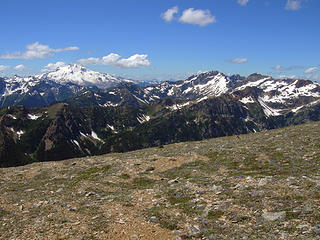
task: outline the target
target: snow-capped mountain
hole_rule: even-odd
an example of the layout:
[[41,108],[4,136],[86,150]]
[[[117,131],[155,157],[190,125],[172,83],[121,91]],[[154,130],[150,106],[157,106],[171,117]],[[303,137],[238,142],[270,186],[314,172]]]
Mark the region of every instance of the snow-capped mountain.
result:
[[70,64],[65,66],[59,67],[54,71],[37,76],[40,80],[50,80],[60,84],[65,84],[69,83],[76,84],[82,86],[94,86],[100,88],[108,88],[112,86],[116,85],[123,81],[131,81],[129,80],[121,79],[108,74],[101,73],[93,71],[84,67],[80,65],[74,64]]
[[[61,69],[51,73],[26,78],[16,77],[0,79],[1,106],[16,105],[25,105],[3,108],[0,115],[0,139],[5,145],[0,151],[0,159],[4,156],[6,166],[36,161],[56,160],[98,154],[115,151],[125,151],[177,142],[261,131],[312,121],[320,121],[320,83],[305,80],[291,79],[276,79],[258,74],[242,77],[238,75],[228,76],[217,71],[205,72],[192,76],[185,80],[174,82],[164,82],[144,87],[133,83],[123,82],[108,89],[91,86],[94,78],[85,79],[85,70],[76,66],[69,66],[63,71],[66,75],[58,74]],[[44,106],[46,107],[28,109],[24,106]]]
[[199,73],[181,81],[168,81],[143,87],[138,85],[132,81],[93,71],[79,65],[70,64],[59,68],[51,72],[29,77],[21,77],[15,76],[11,78],[0,78],[0,105],[5,106],[10,105],[43,106],[62,101],[70,103],[74,105],[81,106],[97,105],[98,106],[118,106],[131,105],[138,106],[155,102],[168,98],[181,99],[185,101],[180,107],[172,107],[172,109],[177,109],[201,102],[209,98],[225,95],[233,96],[235,100],[240,102],[248,107],[252,104],[257,104],[264,109],[265,116],[278,116],[290,112],[294,113],[300,111],[306,106],[317,104],[320,98],[320,83],[314,82],[308,80],[288,79],[275,79],[269,76],[264,76],[256,73],[247,77],[243,77],[239,75],[228,76],[218,71],[211,71]]
[[70,64],[62,67],[58,67],[55,71],[33,76],[25,77],[14,76],[9,78],[0,78],[0,105],[2,106],[14,105],[37,106],[43,106],[62,101],[93,88],[98,89],[105,89],[116,85],[123,82],[133,82],[130,80],[116,77],[106,74],[93,71],[79,65]]
[[[194,75],[183,81],[171,82],[165,82],[143,88],[138,88],[128,87],[127,89],[140,103],[151,103],[166,98],[178,98],[187,100],[191,103],[197,103],[212,97],[218,97],[224,94],[231,95],[237,100],[246,105],[257,103],[264,109],[267,116],[277,116],[291,111],[295,112],[308,105],[313,104],[318,102],[320,98],[320,83],[308,80],[292,79],[274,79],[268,76],[264,76],[256,73],[251,75],[246,78],[238,75],[227,76],[220,72],[216,71],[211,71]],[[121,93],[120,89],[116,87],[112,92],[115,96]],[[188,106],[188,103],[183,106]]]
[[259,103],[264,109],[264,113],[268,116],[278,116],[290,112],[296,112],[305,107],[319,102],[320,96],[320,83],[314,82],[308,80],[288,79],[274,79],[271,77],[255,74],[248,77],[247,79],[253,78],[255,80],[248,81],[244,84],[232,90],[232,94],[237,95],[239,99],[239,101],[247,105],[255,103]]
[[173,82],[165,82],[145,88],[145,96],[149,96],[149,101],[165,97],[184,98],[190,99],[206,97],[211,96],[219,96],[224,93],[228,92],[229,88],[230,79],[222,73],[215,71],[211,71],[209,72],[204,72],[197,75],[194,75],[185,80]]

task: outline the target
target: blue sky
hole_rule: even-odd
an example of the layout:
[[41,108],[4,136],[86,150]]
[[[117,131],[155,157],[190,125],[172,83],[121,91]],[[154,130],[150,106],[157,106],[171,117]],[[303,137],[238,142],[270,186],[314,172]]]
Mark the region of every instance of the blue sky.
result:
[[156,78],[161,79],[182,79],[191,74],[199,71],[218,70],[227,74],[237,73],[246,75],[257,72],[274,76],[292,76],[320,81],[320,29],[319,0],[170,0],[116,0],[57,0],[53,1],[33,0],[1,0],[0,7],[1,11],[0,18],[1,35],[0,40],[0,75],[28,75],[50,70],[57,66],[70,63],[80,63],[93,70],[144,80]]

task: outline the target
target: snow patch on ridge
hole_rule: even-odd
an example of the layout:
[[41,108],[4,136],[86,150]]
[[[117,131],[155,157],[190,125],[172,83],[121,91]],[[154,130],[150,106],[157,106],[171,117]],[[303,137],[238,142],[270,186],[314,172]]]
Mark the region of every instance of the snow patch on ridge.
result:
[[142,114],[142,116],[137,117],[138,122],[141,124],[145,122],[148,122],[150,120],[150,116]]
[[272,116],[278,116],[282,114],[279,112],[283,110],[279,109],[274,109],[270,107],[265,103],[263,101],[260,97],[258,100],[258,101],[263,108],[263,110],[265,114],[267,117]]
[[103,142],[103,140],[99,138],[95,132],[93,130],[91,133],[91,137],[95,139]]
[[244,97],[240,100],[239,101],[245,104],[250,103],[254,103],[255,102],[251,96],[247,97]]
[[40,117],[42,116],[40,116],[29,114],[28,114],[28,119],[35,120],[36,120]]

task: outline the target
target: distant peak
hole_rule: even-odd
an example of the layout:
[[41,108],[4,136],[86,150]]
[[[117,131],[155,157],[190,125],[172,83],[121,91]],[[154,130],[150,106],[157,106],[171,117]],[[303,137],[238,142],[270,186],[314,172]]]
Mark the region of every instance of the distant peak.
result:
[[188,78],[188,80],[189,80],[200,77],[200,78],[210,76],[215,76],[219,74],[224,75],[222,76],[226,76],[224,74],[216,70],[211,70],[213,71],[207,71],[201,72],[199,71],[198,73],[193,75]]

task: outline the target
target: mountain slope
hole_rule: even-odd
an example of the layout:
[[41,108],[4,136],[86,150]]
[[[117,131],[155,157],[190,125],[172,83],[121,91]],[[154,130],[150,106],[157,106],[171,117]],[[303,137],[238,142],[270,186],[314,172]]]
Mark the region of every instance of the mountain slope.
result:
[[58,160],[75,157],[101,154],[111,152],[122,152],[183,141],[199,140],[207,138],[224,136],[254,132],[282,127],[294,124],[320,120],[320,103],[305,106],[297,111],[275,116],[265,114],[265,108],[258,102],[245,104],[237,100],[237,96],[227,94],[200,101],[188,101],[176,99],[167,99],[157,102],[140,106],[126,106],[110,107],[90,106],[81,108],[65,104],[59,104],[48,107],[29,109],[21,106],[2,108],[0,117],[1,132],[0,166],[13,166],[38,161]]
[[229,239],[317,239],[320,233],[319,222],[320,211],[319,206],[320,121],[297,126],[258,133],[180,143],[125,153],[73,159],[57,162],[35,163],[20,167],[0,169],[0,224],[0,236],[4,239],[100,239]]

